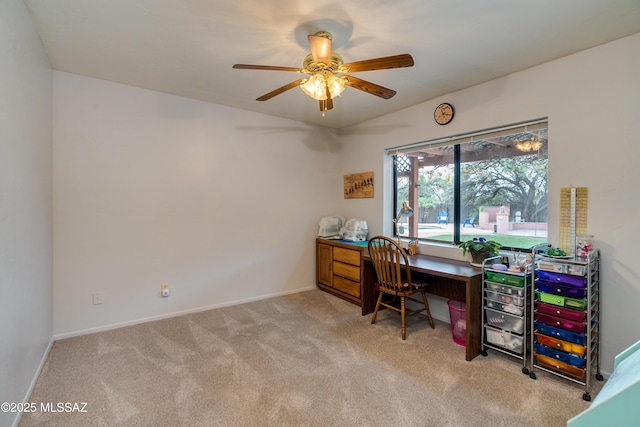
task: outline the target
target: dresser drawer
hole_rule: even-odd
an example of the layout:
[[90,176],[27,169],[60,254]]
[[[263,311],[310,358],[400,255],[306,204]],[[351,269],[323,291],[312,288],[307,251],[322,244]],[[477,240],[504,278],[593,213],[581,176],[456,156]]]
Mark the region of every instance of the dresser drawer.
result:
[[333,285],[334,289],[336,289],[358,298],[361,296],[360,289],[360,282],[354,281],[338,276],[334,276],[333,281]]
[[334,261],[333,265],[334,269],[334,275],[338,275],[358,282],[360,281],[360,277],[361,271],[360,267],[352,265]]
[[333,252],[333,260],[338,261],[356,266],[361,266],[361,252],[357,250],[352,250],[339,247],[334,247]]

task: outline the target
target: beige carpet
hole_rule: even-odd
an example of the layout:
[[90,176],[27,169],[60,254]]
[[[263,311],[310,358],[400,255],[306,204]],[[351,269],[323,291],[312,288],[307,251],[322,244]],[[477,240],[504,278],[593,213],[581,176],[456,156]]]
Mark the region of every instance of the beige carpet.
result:
[[86,413],[48,412],[25,413],[19,426],[353,426],[565,426],[567,420],[589,406],[582,398],[583,387],[537,370],[537,381],[521,373],[522,362],[494,351],[466,363],[463,348],[452,341],[448,323],[436,322],[436,330],[430,329],[424,316],[415,316],[408,321],[407,341],[401,341],[399,315],[389,310],[380,313],[376,325],[370,325],[370,316],[361,316],[358,307],[318,290],[305,292],[68,339],[55,342],[29,402],[86,403]]

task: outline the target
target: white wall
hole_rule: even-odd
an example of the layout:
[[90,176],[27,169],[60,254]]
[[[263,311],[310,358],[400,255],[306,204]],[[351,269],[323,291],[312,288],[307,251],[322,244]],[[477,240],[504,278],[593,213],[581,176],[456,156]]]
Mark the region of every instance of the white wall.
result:
[[[21,402],[26,398],[52,337],[52,199],[51,176],[52,80],[50,64],[34,28],[24,3],[20,0],[3,0],[0,4],[0,402]],[[17,414],[0,412],[0,425],[9,425],[17,420]]]
[[[636,35],[464,90],[344,130],[338,134],[344,145],[343,156],[347,160],[340,173],[374,171],[376,194],[375,199],[343,200],[341,210],[348,216],[361,216],[368,220],[371,233],[391,233],[391,202],[382,195],[391,196],[390,171],[385,165],[383,150],[387,148],[542,117],[549,117],[549,237],[551,242],[557,243],[559,229],[559,190],[567,186],[588,187],[588,228],[602,252],[602,367],[605,372],[613,371],[613,357],[640,338],[640,322],[637,311],[640,306],[640,271],[638,267],[637,243],[640,232],[640,199],[638,191],[640,180],[640,119],[640,33]],[[434,107],[443,101],[451,102],[456,110],[455,120],[447,126],[439,126],[432,120]],[[428,247],[425,252],[439,254],[438,248]]]
[[[338,147],[335,136],[327,130],[277,118],[61,72],[54,72],[54,335],[61,337],[208,307],[225,305],[315,287],[315,237],[320,217],[334,214],[341,197],[342,176],[337,173]],[[168,282],[172,296],[163,300],[160,295],[160,286]],[[101,292],[103,303],[97,306],[92,303],[92,293]]]

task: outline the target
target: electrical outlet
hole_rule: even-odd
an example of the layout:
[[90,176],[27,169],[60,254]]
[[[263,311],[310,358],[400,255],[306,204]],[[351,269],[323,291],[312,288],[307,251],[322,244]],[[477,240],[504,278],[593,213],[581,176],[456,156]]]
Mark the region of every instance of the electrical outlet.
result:
[[161,294],[163,298],[169,297],[170,294],[169,289],[169,284],[166,283],[161,285]]
[[102,304],[102,294],[98,292],[94,293],[93,294],[93,305],[98,305]]

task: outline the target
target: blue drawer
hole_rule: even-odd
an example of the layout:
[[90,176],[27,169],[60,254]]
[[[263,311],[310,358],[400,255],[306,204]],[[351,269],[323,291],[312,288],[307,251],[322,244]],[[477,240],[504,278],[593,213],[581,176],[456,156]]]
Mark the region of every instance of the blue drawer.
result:
[[535,330],[543,334],[566,341],[577,344],[584,345],[586,344],[586,335],[572,332],[566,330],[543,324],[539,322],[534,322]]
[[539,270],[537,272],[537,277],[542,280],[553,283],[572,287],[585,288],[587,281],[586,277],[582,277],[578,276]]
[[544,346],[536,342],[534,344],[536,353],[549,357],[554,359],[580,368],[584,368],[586,364],[586,359],[573,354],[568,353],[558,350]]
[[582,299],[586,297],[587,293],[587,289],[561,285],[554,282],[550,282],[540,279],[537,282],[537,287],[540,291],[552,294],[564,296],[578,299]]

